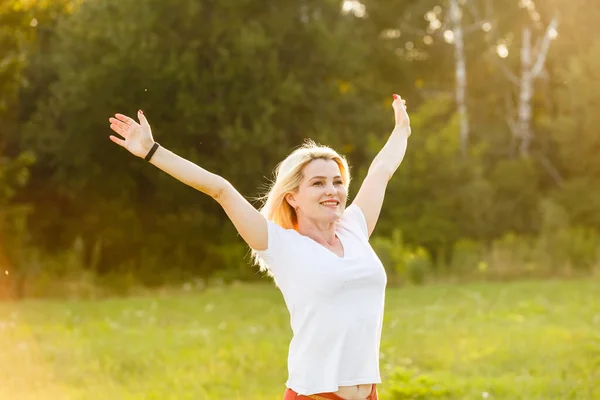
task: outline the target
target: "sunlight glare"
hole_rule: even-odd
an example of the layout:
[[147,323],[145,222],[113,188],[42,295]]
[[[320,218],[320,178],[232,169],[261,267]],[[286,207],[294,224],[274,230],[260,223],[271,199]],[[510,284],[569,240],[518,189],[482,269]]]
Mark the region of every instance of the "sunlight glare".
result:
[[454,43],[454,32],[450,30],[446,30],[443,35],[446,42],[451,44]]
[[519,5],[522,8],[526,8],[530,10],[531,10],[535,9],[535,5],[533,1],[531,0],[520,0]]
[[400,37],[401,35],[401,31],[398,29],[386,29],[388,30],[384,30],[381,34],[381,37],[388,39],[396,39]]
[[503,43],[499,44],[498,44],[496,49],[497,53],[501,58],[505,58],[508,57],[509,52],[507,46]]
[[366,13],[366,8],[364,4],[357,0],[344,0],[342,7],[342,13],[347,14],[352,13],[355,17],[361,18],[365,17]]
[[436,19],[432,21],[430,21],[429,27],[434,31],[435,31],[440,28],[442,24],[440,20]]

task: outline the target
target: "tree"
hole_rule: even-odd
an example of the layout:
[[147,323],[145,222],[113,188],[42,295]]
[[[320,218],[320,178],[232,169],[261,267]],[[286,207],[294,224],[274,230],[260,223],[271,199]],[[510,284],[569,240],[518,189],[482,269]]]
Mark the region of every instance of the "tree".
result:
[[[168,148],[231,181],[243,193],[254,193],[277,163],[307,136],[322,141],[360,160],[372,106],[362,103],[360,79],[377,75],[367,69],[363,56],[371,50],[360,38],[362,19],[340,13],[339,2],[289,1],[265,4],[242,0],[228,2],[194,1],[171,3],[154,0],[113,0],[105,2],[84,2],[77,12],[65,18],[54,32],[50,47],[52,56],[48,76],[57,76],[30,120],[22,145],[36,149],[39,160],[29,189],[34,202],[40,190],[53,204],[37,203],[32,228],[46,248],[64,248],[81,236],[89,250],[101,245],[100,273],[127,268],[145,272],[145,276],[159,282],[169,271],[163,267],[169,262],[190,273],[209,274],[226,262],[208,249],[231,244],[234,230],[217,204],[117,149],[108,141],[107,118],[116,111],[134,115],[138,108],[143,109],[153,127],[157,140]],[[56,217],[57,206],[62,219]]]
[[[11,283],[13,276],[18,283],[23,281],[24,270],[22,252],[27,241],[26,218],[30,211],[29,205],[15,202],[18,190],[26,184],[29,176],[29,169],[35,159],[30,151],[19,151],[13,145],[19,132],[18,114],[21,88],[27,83],[24,74],[29,47],[35,39],[35,27],[37,23],[30,3],[14,0],[0,2],[0,71],[0,278],[0,299],[4,290],[4,295],[12,295],[11,285],[2,283],[7,278]],[[16,294],[20,297],[22,285],[18,285]]]
[[[465,157],[468,152],[471,128],[469,118],[467,92],[467,60],[465,39],[466,35],[479,31],[487,31],[491,26],[487,20],[480,16],[477,10],[476,0],[449,0],[445,2],[426,3],[431,6],[424,12],[422,3],[418,3],[404,11],[403,16],[399,25],[400,31],[405,31],[420,38],[428,46],[433,45],[434,37],[441,41],[451,44],[453,48],[454,76],[454,94],[460,130],[461,154]],[[422,24],[423,20],[428,21],[428,25],[424,30],[413,26],[411,21],[414,13],[425,17],[415,22]],[[487,12],[490,7],[486,7]]]
[[530,148],[533,136],[532,129],[532,99],[534,95],[534,81],[542,75],[551,40],[556,37],[558,21],[555,17],[548,25],[543,35],[538,40],[535,46],[532,49],[531,40],[531,29],[528,25],[523,28],[520,52],[521,60],[520,77],[518,77],[509,70],[503,69],[509,81],[515,83],[519,89],[517,112],[517,118],[513,117],[512,105],[509,104],[508,109],[509,115],[507,118],[510,129],[514,137],[519,144],[519,153],[521,157],[528,157],[530,154]]
[[553,51],[549,55],[548,63],[552,68],[551,84],[552,110],[540,119],[540,136],[545,139],[543,143],[558,169],[563,179],[560,185],[555,186],[549,194],[567,211],[571,224],[600,229],[600,156],[600,138],[598,134],[600,116],[596,110],[600,91],[600,43],[590,34],[596,27],[600,12],[589,4],[568,5],[560,2],[552,2],[547,7],[556,7],[560,14],[561,22],[560,40],[555,41]]
[[[378,234],[391,236],[394,228],[400,228],[404,239],[409,245],[425,247],[439,263],[444,263],[450,255],[452,247],[458,239],[467,237],[482,240],[489,239],[493,235],[492,188],[482,175],[481,151],[473,146],[467,159],[462,157],[460,139],[456,133],[459,129],[459,119],[452,106],[452,98],[448,96],[430,100],[411,113],[411,122],[413,134],[409,140],[410,149],[402,165],[388,185],[386,197],[386,204],[378,225]],[[370,147],[375,152],[380,143],[375,139]]]

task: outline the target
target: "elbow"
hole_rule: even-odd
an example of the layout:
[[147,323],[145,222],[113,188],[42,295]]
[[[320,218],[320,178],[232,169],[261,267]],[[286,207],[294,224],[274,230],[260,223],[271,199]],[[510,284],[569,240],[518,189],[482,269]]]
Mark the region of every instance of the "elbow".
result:
[[227,191],[228,186],[230,186],[230,183],[225,179],[221,177],[218,181],[218,183],[212,191],[211,190],[210,196],[214,199],[220,204],[223,200]]

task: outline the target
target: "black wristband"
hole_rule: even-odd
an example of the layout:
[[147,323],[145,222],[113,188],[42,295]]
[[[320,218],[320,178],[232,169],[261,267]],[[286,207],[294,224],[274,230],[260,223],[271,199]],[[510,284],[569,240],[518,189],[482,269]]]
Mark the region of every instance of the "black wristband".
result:
[[158,142],[155,142],[152,147],[150,151],[148,153],[144,159],[146,161],[150,161],[150,160],[158,148],[160,146]]

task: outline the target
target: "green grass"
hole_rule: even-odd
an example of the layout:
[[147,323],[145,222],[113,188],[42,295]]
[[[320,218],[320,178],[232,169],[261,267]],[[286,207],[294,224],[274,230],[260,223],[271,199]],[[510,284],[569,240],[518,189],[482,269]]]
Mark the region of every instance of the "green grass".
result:
[[[111,399],[208,399],[281,400],[285,388],[287,347],[291,336],[287,313],[280,293],[268,284],[211,289],[198,293],[97,301],[29,301],[0,304],[0,399]],[[489,399],[600,399],[600,283],[592,281],[553,282],[549,281],[502,284],[475,284],[460,286],[435,286],[387,290],[386,315],[382,343],[380,399],[395,399],[391,391],[399,385],[392,378],[397,368],[409,374],[427,376],[429,381],[448,389],[448,399],[483,399],[486,392]],[[425,393],[420,399],[435,398]]]

